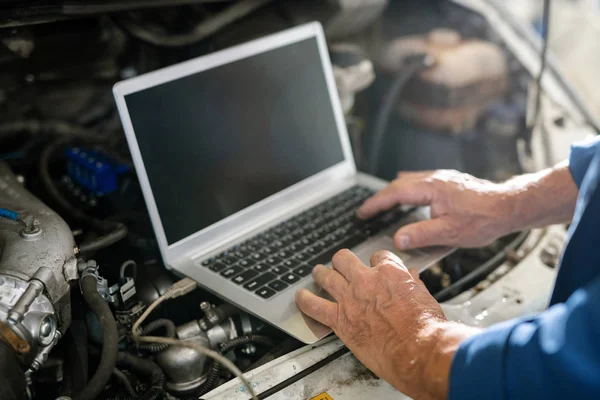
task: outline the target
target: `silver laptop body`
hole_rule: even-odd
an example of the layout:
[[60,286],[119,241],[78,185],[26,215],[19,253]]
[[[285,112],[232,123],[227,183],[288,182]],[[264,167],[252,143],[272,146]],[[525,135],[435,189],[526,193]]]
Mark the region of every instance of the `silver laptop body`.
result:
[[[172,270],[196,280],[202,287],[306,343],[314,343],[332,331],[301,313],[294,301],[295,291],[302,286],[320,293],[309,274],[267,299],[202,264],[225,252],[358,184],[376,191],[387,184],[382,180],[357,172],[333,75],[323,30],[319,23],[311,23],[244,44],[126,80],[115,85],[114,93],[130,149],[164,262]],[[371,254],[383,248],[395,252],[392,237],[400,225],[428,217],[426,210],[419,210],[351,249],[368,265]],[[447,254],[448,248],[399,253],[409,268],[423,270]],[[271,293],[266,285],[262,294]]]

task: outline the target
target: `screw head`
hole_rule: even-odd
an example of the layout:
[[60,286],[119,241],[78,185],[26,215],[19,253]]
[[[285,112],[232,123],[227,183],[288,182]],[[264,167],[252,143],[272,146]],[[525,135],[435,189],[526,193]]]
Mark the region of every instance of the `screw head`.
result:
[[42,345],[46,346],[50,344],[54,338],[55,332],[55,328],[56,326],[54,318],[52,315],[47,315],[41,322],[38,334],[39,336],[39,341]]

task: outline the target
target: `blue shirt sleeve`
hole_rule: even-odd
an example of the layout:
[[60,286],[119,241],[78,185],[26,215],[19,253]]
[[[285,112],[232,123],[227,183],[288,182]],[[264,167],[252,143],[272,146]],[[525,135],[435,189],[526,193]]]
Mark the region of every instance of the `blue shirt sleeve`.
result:
[[488,400],[503,399],[559,399],[576,398],[580,400],[591,399],[600,399],[600,278],[572,294],[567,303],[557,304],[534,318],[517,320],[497,325],[469,339],[461,345],[454,358],[450,377],[449,400],[484,399]]
[[[533,318],[513,320],[493,327],[465,341],[459,348],[453,360],[450,376],[449,399],[484,399],[488,400],[541,398],[546,399],[600,399],[600,275],[596,272],[600,262],[595,255],[594,246],[600,232],[598,228],[600,200],[600,138],[573,146],[570,159],[570,171],[581,191],[568,245],[563,257],[555,292],[559,291],[561,302]],[[570,290],[559,290],[561,286]]]
[[578,187],[581,187],[582,181],[594,157],[600,148],[600,135],[592,139],[572,145],[569,160],[569,166],[571,174]]

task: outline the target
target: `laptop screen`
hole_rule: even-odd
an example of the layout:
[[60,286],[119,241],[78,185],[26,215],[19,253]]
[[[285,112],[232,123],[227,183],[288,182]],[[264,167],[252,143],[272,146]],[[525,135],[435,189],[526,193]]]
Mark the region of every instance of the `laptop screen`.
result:
[[133,93],[124,97],[168,243],[172,244],[344,160],[344,155],[316,38],[305,40]]

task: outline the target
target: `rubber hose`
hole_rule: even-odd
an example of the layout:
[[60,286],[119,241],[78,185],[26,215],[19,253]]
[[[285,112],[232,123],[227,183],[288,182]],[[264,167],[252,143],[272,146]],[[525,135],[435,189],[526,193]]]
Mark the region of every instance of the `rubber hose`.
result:
[[119,366],[141,374],[149,378],[150,380],[150,389],[139,397],[140,400],[160,400],[164,398],[164,388],[166,380],[165,376],[161,368],[151,360],[142,358],[129,353],[119,352],[117,362]]
[[[260,335],[249,334],[251,335],[242,336],[221,344],[219,347],[219,353],[224,354],[237,347],[251,343],[266,347],[271,347],[273,344],[272,340],[268,337]],[[221,369],[222,367],[220,363],[213,361],[209,369],[206,380],[191,396],[187,397],[187,399],[198,399],[198,397],[203,395],[213,389],[216,385],[220,376]]]
[[91,310],[99,320],[103,335],[103,345],[99,364],[94,374],[78,398],[78,400],[92,400],[97,398],[108,382],[111,376],[117,361],[118,343],[118,335],[116,323],[109,307],[97,291],[97,280],[92,276],[85,276],[81,281],[81,288],[84,299]]
[[[158,319],[148,324],[142,328],[140,332],[140,336],[145,336],[154,331],[160,328],[165,328],[166,331],[164,336],[170,338],[176,338],[176,328],[175,324],[171,320],[165,319]],[[138,343],[137,346],[138,349],[147,351],[152,353],[156,353],[164,350],[170,346],[168,344],[160,343]]]
[[377,175],[380,164],[381,152],[383,148],[389,121],[393,112],[398,97],[402,91],[412,78],[419,72],[434,65],[435,60],[427,54],[416,54],[418,55],[409,56],[390,86],[382,102],[374,123],[368,160],[368,170],[372,175]]
[[85,243],[83,243],[79,246],[79,250],[81,254],[90,253],[110,246],[118,242],[127,236],[128,230],[126,226],[121,223],[115,222],[111,228],[112,230],[108,233],[104,235]]
[[70,344],[66,347],[64,369],[64,373],[61,395],[75,398],[81,393],[88,381],[88,351],[87,346],[88,336],[86,324],[81,316],[78,317],[74,308],[72,322],[65,336],[62,340]]
[[5,400],[21,400],[26,398],[26,383],[24,371],[17,357],[15,350],[8,344],[2,340],[0,340],[0,371],[2,372],[0,375],[0,399]]

